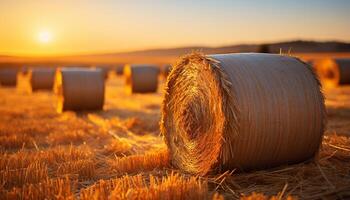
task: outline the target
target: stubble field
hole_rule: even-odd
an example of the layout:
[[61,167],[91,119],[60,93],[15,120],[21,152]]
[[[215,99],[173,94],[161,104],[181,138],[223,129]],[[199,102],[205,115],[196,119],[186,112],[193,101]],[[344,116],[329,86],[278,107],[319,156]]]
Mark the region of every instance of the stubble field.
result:
[[17,88],[0,88],[0,199],[145,199],[236,199],[240,198],[253,199],[267,199],[274,195],[276,199],[297,197],[301,199],[338,198],[350,198],[350,87],[342,87],[324,91],[328,115],[328,125],[320,152],[314,161],[290,166],[284,166],[274,169],[253,172],[239,173],[234,170],[204,177],[199,177],[182,173],[171,167],[166,146],[159,131],[160,114],[163,93],[164,79],[161,79],[157,94],[126,95],[123,88],[124,83],[122,77],[111,74],[106,83],[106,89],[104,110],[95,112],[68,112],[57,114],[55,108],[55,95],[51,92],[42,91],[34,93],[27,92],[26,77],[20,76]]

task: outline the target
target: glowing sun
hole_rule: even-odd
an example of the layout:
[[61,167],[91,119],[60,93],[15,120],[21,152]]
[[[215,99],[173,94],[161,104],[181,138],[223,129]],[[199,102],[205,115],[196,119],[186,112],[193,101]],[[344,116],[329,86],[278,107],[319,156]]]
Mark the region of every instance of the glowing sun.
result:
[[41,30],[38,34],[38,41],[41,43],[46,44],[51,42],[52,40],[52,33],[50,31],[44,30],[42,32]]

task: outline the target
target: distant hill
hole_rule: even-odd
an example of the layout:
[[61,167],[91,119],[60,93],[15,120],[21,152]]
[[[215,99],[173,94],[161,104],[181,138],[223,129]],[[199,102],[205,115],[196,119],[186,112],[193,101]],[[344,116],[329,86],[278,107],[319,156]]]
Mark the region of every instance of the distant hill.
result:
[[[197,50],[201,51],[206,54],[221,53],[227,53],[250,52],[257,52],[261,44],[243,44],[239,45],[234,45],[218,47],[213,47],[197,46],[180,48],[158,49],[154,49],[138,51],[118,53],[104,54],[99,54],[106,56],[155,56],[176,56],[185,54]],[[289,50],[293,53],[309,53],[332,52],[350,52],[350,43],[339,42],[335,41],[325,42],[310,41],[296,40],[297,41],[292,41],[273,43],[269,43],[263,44],[268,46],[271,53],[279,53],[281,49],[283,53],[284,52],[288,52]]]
[[311,54],[334,53],[350,52],[350,43],[334,41],[322,42],[297,40],[295,41],[288,41],[275,43],[257,44],[244,44],[216,47],[196,46],[179,48],[157,49],[143,50],[137,51],[102,54],[80,55],[69,56],[43,57],[45,58],[31,57],[0,56],[0,66],[6,66],[10,63],[17,63],[17,65],[31,64],[40,65],[50,65],[61,66],[69,64],[83,63],[91,65],[105,63],[121,64],[126,63],[153,63],[158,64],[173,63],[179,56],[196,51],[200,51],[206,54],[234,53],[243,52],[258,52],[263,44],[271,53],[287,53],[289,52],[295,55],[300,54]]

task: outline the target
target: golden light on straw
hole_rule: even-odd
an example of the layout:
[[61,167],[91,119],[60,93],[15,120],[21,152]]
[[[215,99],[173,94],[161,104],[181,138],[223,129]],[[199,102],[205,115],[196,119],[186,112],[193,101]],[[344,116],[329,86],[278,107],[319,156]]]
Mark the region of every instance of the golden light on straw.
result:
[[[174,68],[168,77],[162,111],[161,131],[165,137],[173,165],[182,170],[195,174],[203,175],[221,169],[233,169],[237,168],[243,170],[260,169],[301,162],[312,158],[317,152],[321,142],[325,124],[325,112],[323,96],[320,90],[319,82],[309,66],[294,57],[266,54],[227,54],[207,56],[199,54],[193,54],[183,58]],[[299,95],[301,92],[306,95]]]

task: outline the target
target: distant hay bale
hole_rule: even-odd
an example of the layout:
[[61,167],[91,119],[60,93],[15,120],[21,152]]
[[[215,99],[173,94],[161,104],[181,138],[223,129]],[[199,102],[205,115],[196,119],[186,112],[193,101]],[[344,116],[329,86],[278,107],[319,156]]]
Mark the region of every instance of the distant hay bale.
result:
[[163,66],[162,71],[162,75],[165,77],[167,77],[171,71],[172,67],[170,64],[168,65]]
[[315,60],[314,66],[319,77],[324,87],[335,87],[339,85],[341,85],[350,84],[350,58],[346,58],[348,59],[324,59],[316,61]]
[[29,73],[29,67],[28,66],[24,66],[20,68],[20,71],[22,75],[28,75]]
[[63,68],[57,71],[55,83],[55,91],[58,97],[57,111],[60,113],[66,110],[73,110],[77,111],[84,110],[102,110],[104,102],[105,84],[102,70],[98,69],[76,68]]
[[151,65],[126,65],[124,68],[124,74],[126,81],[126,89],[127,93],[152,93],[157,91],[158,83],[159,68],[155,66]]
[[18,69],[14,68],[0,68],[0,85],[3,86],[16,86],[17,84],[17,75]]
[[237,168],[244,171],[249,170],[260,169],[301,162],[313,158],[320,146],[325,126],[325,111],[324,98],[317,78],[310,67],[296,58],[278,55],[254,54],[229,54],[205,56],[198,54],[193,54],[185,57],[174,67],[167,80],[162,110],[161,131],[169,148],[169,154],[172,164],[176,167],[188,172],[202,175]]
[[115,71],[116,75],[121,76],[123,75],[124,67],[123,65],[118,65],[117,67],[116,65]]
[[108,79],[109,73],[111,70],[111,66],[105,65],[100,65],[102,66],[97,66],[94,68],[99,69],[102,71],[103,76],[105,80]]
[[31,68],[29,72],[29,77],[31,88],[32,91],[43,90],[52,90],[53,88],[55,73],[56,69],[54,68],[46,67],[48,68]]

